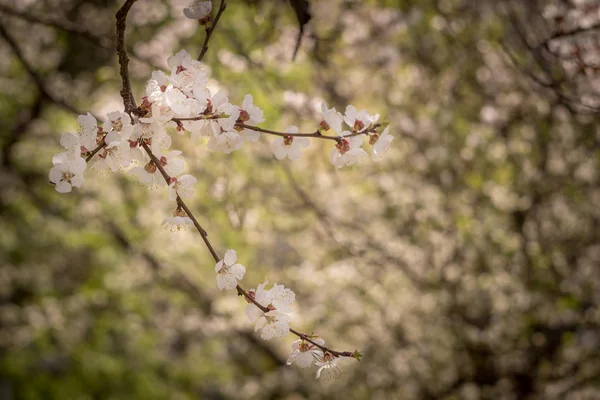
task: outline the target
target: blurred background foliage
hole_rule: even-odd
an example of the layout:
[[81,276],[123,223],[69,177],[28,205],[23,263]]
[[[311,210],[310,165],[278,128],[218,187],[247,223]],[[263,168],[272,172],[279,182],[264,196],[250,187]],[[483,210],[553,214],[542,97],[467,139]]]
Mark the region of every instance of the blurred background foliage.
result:
[[[177,137],[173,147],[184,151],[189,172],[199,178],[198,193],[190,202],[220,253],[233,247],[248,270],[244,285],[255,286],[265,279],[286,284],[298,293],[294,327],[319,334],[336,350],[361,350],[363,361],[346,360],[342,380],[328,384],[314,380],[314,372],[284,366],[293,337],[266,343],[253,333],[240,298],[217,290],[212,259],[194,232],[170,233],[159,227],[173,206],[163,191],[150,192],[124,173],[106,177],[88,171],[84,188],[66,196],[56,193],[46,178],[61,132],[76,130],[76,114],[88,110],[100,117],[122,107],[114,45],[114,16],[121,0],[1,0],[0,5],[0,392],[1,399],[264,399],[337,398],[362,399],[600,399],[600,216],[598,103],[599,13],[597,1],[339,0],[309,2],[312,15],[296,59],[292,60],[299,29],[292,7],[284,0],[230,0],[204,59],[212,71],[211,87],[225,90],[234,104],[250,92],[266,115],[264,127],[282,130],[290,123],[311,131],[319,121],[317,111],[322,99],[342,111],[348,103],[381,114],[392,126],[395,139],[385,160],[336,171],[326,159],[330,144],[314,141],[298,163],[276,162],[265,138],[231,155],[215,154],[185,137]],[[198,54],[205,32],[181,14],[189,0],[139,0],[130,13],[127,36],[135,95],[139,101],[152,70],[166,67],[166,58],[182,49]]]

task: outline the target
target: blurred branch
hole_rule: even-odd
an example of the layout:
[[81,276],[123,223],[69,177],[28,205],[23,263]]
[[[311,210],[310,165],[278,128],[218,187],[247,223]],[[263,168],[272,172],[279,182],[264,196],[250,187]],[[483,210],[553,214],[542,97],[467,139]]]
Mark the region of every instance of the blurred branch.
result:
[[24,56],[16,41],[10,35],[3,24],[0,24],[0,36],[2,36],[8,44],[15,55],[19,60],[35,84],[38,90],[42,95],[42,97],[47,99],[56,104],[74,113],[80,114],[74,107],[57,98],[46,89],[44,81],[42,78],[29,63]]
[[34,15],[13,9],[2,4],[0,4],[0,12],[34,23],[48,26],[80,36],[93,44],[107,49],[110,48],[110,41],[106,38],[98,35],[83,28],[78,24],[72,22],[66,19],[61,19],[60,21]]
[[[311,209],[315,214],[330,236],[337,244],[342,246],[352,254],[356,255],[358,251],[353,249],[346,244],[341,243],[335,237],[330,222],[333,218],[320,208],[312,199],[308,193],[300,186],[291,172],[285,165],[283,168],[292,187],[307,208]],[[382,246],[372,239],[367,235],[365,247],[374,251],[387,261],[400,267],[405,274],[414,285],[422,289],[429,287],[431,285],[426,282],[404,262],[391,254]],[[354,226],[346,222],[336,220],[333,224],[338,226],[343,225],[352,229],[357,232],[363,232],[362,227]]]
[[11,154],[14,147],[24,135],[24,133],[28,128],[40,115],[43,108],[44,98],[43,94],[39,92],[32,106],[28,109],[21,109],[17,122],[14,127],[2,143],[2,158],[1,162],[4,167],[10,168],[12,164]]
[[224,12],[227,6],[225,0],[221,0],[218,12],[214,20],[210,25],[211,26],[206,28],[206,34],[202,48],[197,60],[200,61],[202,60],[208,49],[208,44],[211,37],[223,12]]
[[308,0],[289,0],[291,5],[294,10],[299,26],[299,31],[293,55],[292,60],[295,60],[299,49],[301,44],[302,38],[304,34],[304,28],[307,23],[311,20],[312,16],[310,12],[310,5]]

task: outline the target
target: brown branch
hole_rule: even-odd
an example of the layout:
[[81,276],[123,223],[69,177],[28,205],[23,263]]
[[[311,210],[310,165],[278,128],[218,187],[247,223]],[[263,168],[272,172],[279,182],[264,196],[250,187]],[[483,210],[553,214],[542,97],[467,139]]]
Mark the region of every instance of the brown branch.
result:
[[97,152],[98,152],[103,148],[107,145],[106,144],[103,137],[101,144],[99,145],[93,150],[91,152],[85,160],[87,162],[89,162]]
[[[193,223],[210,252],[215,262],[219,262],[221,259],[217,254],[209,240],[207,233],[200,225],[195,217],[182,199],[177,195],[177,203],[186,213]],[[319,344],[314,341],[307,335],[290,328],[289,331],[302,339],[316,346],[325,352],[337,357],[353,357],[353,353],[348,351],[339,352]],[[141,145],[153,162],[161,174],[166,183],[170,184],[171,178],[163,167],[158,159],[153,153],[148,145],[144,141],[140,141]],[[259,303],[244,289],[239,284],[235,287],[239,295],[243,296],[246,300],[252,303],[265,313],[270,311],[267,307]]]
[[600,29],[600,23],[599,23],[586,27],[579,27],[573,30],[565,31],[559,30],[545,40],[544,42],[553,41],[551,40],[565,38],[581,34],[590,32],[594,30]]
[[[195,217],[182,199],[177,195],[177,204],[185,211],[188,216],[192,221],[195,227],[198,231],[214,259],[217,263],[220,260],[208,238],[208,234],[201,226]],[[160,172],[167,184],[170,184],[171,178],[162,166],[159,160],[152,152],[148,145],[144,141],[140,141],[141,145],[149,156],[157,168]]]
[[352,133],[347,135],[335,136],[330,136],[322,135],[319,130],[311,133],[292,133],[280,132],[261,128],[256,126],[248,125],[241,123],[236,123],[236,126],[239,127],[255,131],[269,134],[284,137],[307,137],[333,140],[339,142],[343,138],[347,138],[361,135],[370,133],[375,131],[379,126],[378,124],[374,125],[372,128],[368,128],[364,130]]
[[120,92],[124,105],[126,113],[136,113],[137,107],[133,95],[129,75],[128,66],[129,60],[125,44],[125,39],[126,21],[127,15],[131,7],[137,0],[127,0],[115,15],[116,19],[116,35],[117,39],[116,44],[116,50],[120,66],[120,75],[122,79],[122,88]]
[[202,60],[208,49],[208,43],[213,33],[222,14],[225,10],[227,6],[225,0],[221,0],[218,12],[214,20],[210,25],[211,26],[206,28],[206,34],[202,48],[197,60],[200,61]]

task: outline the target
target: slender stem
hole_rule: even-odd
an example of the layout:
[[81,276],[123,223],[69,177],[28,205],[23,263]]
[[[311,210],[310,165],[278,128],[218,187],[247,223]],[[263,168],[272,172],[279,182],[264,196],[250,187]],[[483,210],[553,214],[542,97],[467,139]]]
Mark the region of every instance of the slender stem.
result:
[[122,87],[120,92],[125,108],[125,112],[129,113],[133,112],[137,108],[132,91],[129,75],[128,66],[129,60],[125,44],[126,17],[132,5],[138,0],[127,0],[115,15],[116,19],[116,35],[117,39],[116,44],[116,53],[117,53],[120,66],[120,75],[122,79]]
[[88,162],[92,159],[94,155],[100,151],[100,150],[106,146],[104,139],[102,139],[102,141],[100,145],[99,145],[93,150],[92,151],[85,160],[87,162]]
[[372,128],[368,128],[362,131],[354,132],[346,135],[334,136],[329,136],[323,135],[318,131],[311,133],[293,133],[281,132],[265,129],[255,126],[249,125],[242,123],[236,123],[236,126],[247,129],[255,131],[269,134],[284,137],[308,137],[333,140],[339,142],[343,138],[347,138],[367,134],[374,131],[378,125],[376,125]]
[[[127,0],[120,10],[116,13],[117,45],[116,50],[118,55],[122,82],[121,96],[125,107],[125,112],[132,113],[138,112],[132,92],[129,77],[128,65],[129,61],[124,42],[124,35],[126,27],[126,17],[131,7],[136,0]],[[193,223],[216,263],[221,260],[214,249],[208,238],[208,234],[202,227],[181,197],[177,195],[176,199],[178,206],[182,208]],[[261,132],[283,136],[303,136],[327,138],[338,141],[342,138],[322,136],[318,131],[312,134],[286,134],[239,123],[237,126]],[[162,165],[159,159],[155,156],[146,142],[142,140],[139,142],[161,174],[167,184],[171,184],[171,178]],[[207,31],[206,37],[198,61],[202,59],[208,48],[208,43],[220,17],[226,7],[225,0],[221,0],[219,10],[213,23]],[[290,328],[289,331],[302,339],[311,343],[326,352],[338,357],[342,356],[347,357],[353,357],[352,352],[340,352],[332,350],[315,342],[306,335]],[[243,295],[246,299],[255,305],[263,312],[269,312],[268,308],[262,305],[252,298],[246,290],[237,284],[236,288],[239,295]],[[105,144],[103,143],[91,152],[86,161],[89,161]],[[343,137],[357,136],[368,132],[364,131],[351,134]],[[196,120],[193,118],[188,119],[172,119],[176,122],[187,120]]]
[[[351,134],[336,136],[328,136],[321,134],[318,130],[311,133],[294,133],[282,132],[261,128],[260,127],[237,122],[235,127],[243,128],[259,132],[282,137],[305,137],[332,140],[338,142],[343,138],[347,138],[366,134],[377,131],[375,130],[379,125],[377,124],[372,127],[363,130],[350,133]],[[173,118],[170,120],[178,124],[183,121],[188,121],[211,120],[225,118],[217,115],[211,116],[203,116],[184,118]]]
[[[188,216],[192,221],[196,229],[197,229],[215,261],[218,262],[220,259],[217,254],[212,245],[208,239],[208,233],[204,230],[183,200],[178,194],[176,200],[179,206],[185,211]],[[160,172],[164,179],[167,184],[171,184],[171,178],[166,171],[156,156],[152,152],[148,145],[144,141],[140,141],[141,145],[149,156],[157,168]]]
[[[177,195],[177,203],[186,213],[191,220],[203,239],[213,258],[218,263],[221,259],[217,254],[209,240],[207,233],[200,225],[195,217],[182,199]],[[325,346],[319,344],[314,341],[307,335],[290,328],[289,331],[302,339],[318,347],[323,351],[331,354],[337,357],[353,357],[353,353],[347,351],[341,352],[332,350]],[[141,145],[155,165],[163,177],[166,183],[170,184],[171,178],[165,170],[158,159],[153,153],[148,145],[143,140],[140,141]],[[245,299],[252,303],[265,313],[270,311],[267,307],[259,303],[243,288],[239,284],[235,287],[239,295],[244,296]]]
[[202,49],[197,59],[198,61],[202,60],[208,49],[208,43],[213,33],[222,14],[225,10],[227,6],[225,0],[221,0],[218,12],[214,20],[210,25],[211,26],[206,28],[206,34],[202,48]]

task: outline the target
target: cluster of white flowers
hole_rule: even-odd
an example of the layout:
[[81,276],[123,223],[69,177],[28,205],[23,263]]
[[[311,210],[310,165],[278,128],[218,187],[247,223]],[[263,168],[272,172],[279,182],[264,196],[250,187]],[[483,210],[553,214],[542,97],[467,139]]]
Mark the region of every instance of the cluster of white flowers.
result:
[[[84,180],[83,171],[87,168],[84,158],[101,145],[92,168],[106,172],[115,172],[126,169],[141,182],[149,186],[166,185],[160,170],[146,153],[139,148],[142,142],[148,145],[171,180],[168,185],[172,199],[178,195],[182,198],[192,196],[195,179],[189,175],[181,175],[185,167],[179,150],[169,150],[172,141],[167,131],[167,123],[175,123],[180,134],[187,130],[193,139],[200,137],[208,138],[208,149],[228,154],[240,149],[245,142],[256,142],[262,130],[255,125],[264,121],[262,110],[254,104],[253,95],[247,94],[244,98],[241,107],[231,104],[223,92],[212,93],[207,89],[208,73],[203,64],[195,60],[184,50],[168,59],[170,74],[154,70],[146,88],[146,95],[138,111],[139,117],[118,111],[108,113],[106,121],[101,127],[91,114],[78,116],[80,127],[78,134],[67,133],[60,139],[64,151],[54,157],[50,180],[59,192],[70,192],[71,188],[81,186]],[[361,148],[365,135],[372,146],[372,159],[380,159],[392,140],[388,126],[379,134],[379,115],[370,115],[366,110],[358,111],[351,105],[347,106],[344,115],[323,103],[319,130],[314,134],[300,134],[297,126],[290,126],[271,143],[275,158],[297,160],[301,155],[301,150],[309,146],[309,137],[318,137],[329,130],[333,130],[336,143],[330,154],[331,162],[337,167],[353,165],[368,154]],[[201,2],[191,12],[209,15]]]
[[[334,356],[330,353],[324,353],[318,346],[303,339],[299,339],[292,344],[292,352],[287,361],[287,365],[290,365],[295,362],[300,368],[306,368],[315,365],[319,367],[316,373],[316,377],[318,380],[322,375],[324,380],[329,380],[340,377],[342,370],[339,364],[339,358]],[[322,347],[325,343],[323,339],[314,337],[310,339]]]
[[[247,299],[248,303],[245,311],[248,318],[255,326],[255,331],[261,331],[261,339],[268,340],[280,338],[290,331],[290,315],[295,298],[295,293],[290,289],[276,283],[269,289],[266,289],[268,282],[264,282],[255,289],[251,289],[247,293],[251,300]],[[323,350],[318,346],[324,346],[324,340],[317,337],[310,337],[312,343],[304,339],[299,339],[292,344],[292,352],[287,361],[287,365],[295,363],[302,368],[306,368],[315,365],[319,367],[316,374],[317,379],[322,376],[326,381],[340,376],[341,369],[338,364],[339,358]],[[237,256],[235,250],[230,249],[225,254],[224,258],[216,263],[215,268],[218,289],[237,289],[239,281],[244,277],[246,270],[244,266],[236,262]]]
[[[296,126],[290,126],[283,132],[267,131],[255,125],[264,121],[262,110],[254,104],[253,96],[247,93],[240,107],[232,104],[223,92],[212,93],[207,89],[208,75],[206,68],[183,50],[168,59],[169,73],[154,71],[146,87],[146,94],[141,105],[130,113],[115,111],[107,114],[105,123],[101,124],[89,113],[78,117],[80,127],[77,133],[64,133],[60,141],[63,151],[53,157],[49,178],[58,192],[65,193],[84,184],[83,174],[89,161],[94,159],[91,168],[106,173],[124,170],[149,187],[163,186],[168,188],[169,197],[177,203],[172,216],[164,219],[162,223],[169,231],[181,231],[198,224],[189,217],[182,199],[194,196],[196,178],[184,172],[184,163],[181,151],[170,149],[172,141],[167,129],[169,123],[180,133],[189,132],[192,138],[208,138],[208,149],[228,154],[239,149],[247,142],[257,142],[261,132],[278,135],[271,145],[275,158],[296,160],[301,157],[301,150],[310,146],[309,138],[328,138],[336,142],[329,158],[336,167],[353,165],[368,154],[361,148],[365,135],[372,146],[372,159],[379,159],[393,139],[387,126],[379,135],[378,115],[370,115],[365,109],[359,112],[351,105],[346,108],[344,115],[322,104],[322,120],[316,133],[301,134]],[[218,289],[237,289],[248,301],[246,314],[264,340],[280,338],[290,331],[289,325],[295,293],[282,285],[275,284],[266,290],[267,281],[247,293],[237,285],[247,272],[244,266],[236,262],[237,254],[229,249],[215,267]],[[295,342],[288,364],[295,363],[304,368],[314,364],[318,366],[317,377],[324,376],[327,380],[340,374],[337,356],[320,348],[324,343],[322,339],[298,335],[302,338]],[[186,10],[186,16],[207,23],[210,17],[210,2],[201,2]],[[334,132],[334,136],[324,136],[330,129]]]

